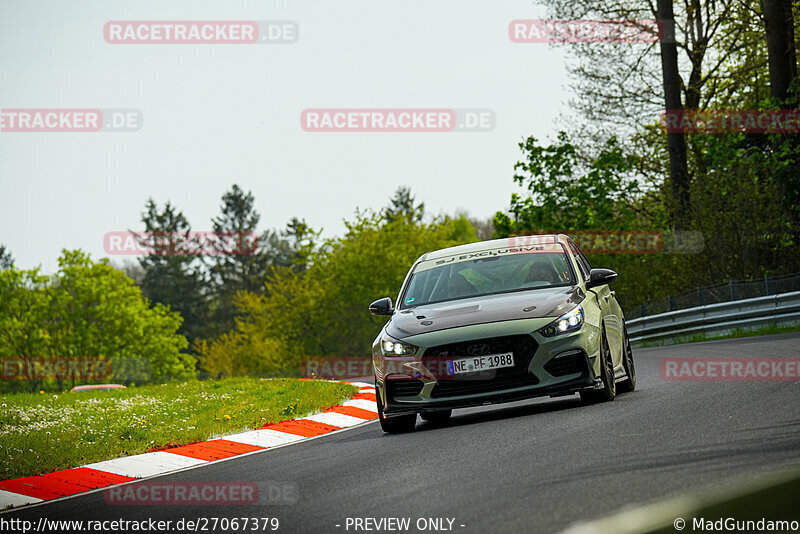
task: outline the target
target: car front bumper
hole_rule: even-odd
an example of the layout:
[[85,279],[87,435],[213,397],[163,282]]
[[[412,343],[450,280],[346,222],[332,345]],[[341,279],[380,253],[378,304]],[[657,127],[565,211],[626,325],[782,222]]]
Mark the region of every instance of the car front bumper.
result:
[[[373,360],[383,413],[387,416],[401,415],[508,402],[543,396],[559,396],[597,388],[599,383],[599,350],[600,328],[587,323],[577,332],[546,338],[537,330],[553,319],[538,319],[468,326],[440,332],[406,338],[402,340],[421,347],[414,357],[383,357],[378,346],[373,350]],[[515,356],[515,368],[499,369],[492,373],[481,372],[457,377],[443,375],[442,371],[446,360],[461,356],[472,344],[488,344],[490,353],[513,352]]]

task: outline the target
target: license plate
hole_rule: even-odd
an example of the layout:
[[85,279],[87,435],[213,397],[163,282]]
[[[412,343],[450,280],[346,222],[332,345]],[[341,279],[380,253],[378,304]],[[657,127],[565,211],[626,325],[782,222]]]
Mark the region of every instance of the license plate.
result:
[[514,357],[513,353],[503,353],[499,354],[461,358],[453,360],[447,360],[447,374],[452,375],[477,372],[502,368],[514,367]]

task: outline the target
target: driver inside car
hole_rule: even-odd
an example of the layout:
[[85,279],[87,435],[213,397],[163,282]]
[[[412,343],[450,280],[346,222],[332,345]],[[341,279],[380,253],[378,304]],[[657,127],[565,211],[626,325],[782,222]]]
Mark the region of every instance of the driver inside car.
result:
[[559,284],[562,282],[555,268],[550,264],[543,262],[534,262],[530,268],[529,273],[526,279],[526,283],[541,282],[546,282],[553,285]]
[[451,275],[451,276],[448,282],[447,289],[447,293],[450,298],[461,298],[475,295],[478,293],[476,289],[466,278],[463,274],[456,272]]

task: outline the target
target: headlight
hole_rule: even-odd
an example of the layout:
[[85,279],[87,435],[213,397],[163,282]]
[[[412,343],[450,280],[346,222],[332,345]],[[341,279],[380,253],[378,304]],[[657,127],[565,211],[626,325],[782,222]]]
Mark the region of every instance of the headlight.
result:
[[539,330],[541,334],[547,337],[551,337],[560,334],[577,331],[582,327],[584,320],[584,313],[581,306],[577,306],[577,307],[565,314],[549,325]]
[[403,343],[394,339],[384,335],[381,340],[381,351],[384,356],[400,356],[413,355],[417,352],[417,347],[409,344]]

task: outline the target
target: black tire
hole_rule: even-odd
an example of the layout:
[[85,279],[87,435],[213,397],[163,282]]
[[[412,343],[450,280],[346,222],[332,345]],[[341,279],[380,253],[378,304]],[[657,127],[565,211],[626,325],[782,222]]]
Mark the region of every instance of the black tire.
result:
[[377,403],[380,426],[385,433],[401,433],[410,432],[414,430],[416,423],[416,414],[412,414],[392,417],[384,417],[382,406],[383,402],[380,398],[380,390],[378,387],[376,382]]
[[625,393],[634,391],[636,387],[636,374],[634,361],[630,342],[626,327],[623,330],[623,364],[627,377],[624,381],[620,382],[617,389],[620,393]]
[[589,403],[610,401],[614,400],[616,393],[616,386],[614,374],[613,362],[606,335],[605,330],[601,330],[601,381],[604,387],[600,390],[580,391],[581,400]]
[[424,412],[420,414],[422,420],[430,422],[436,424],[443,424],[447,422],[450,418],[452,414],[451,408],[446,410],[441,410],[430,412]]

